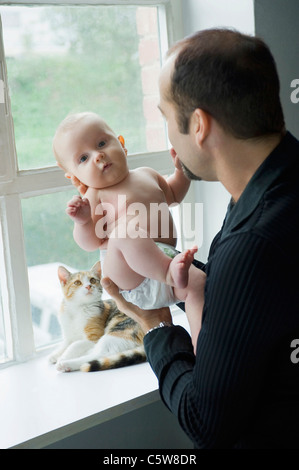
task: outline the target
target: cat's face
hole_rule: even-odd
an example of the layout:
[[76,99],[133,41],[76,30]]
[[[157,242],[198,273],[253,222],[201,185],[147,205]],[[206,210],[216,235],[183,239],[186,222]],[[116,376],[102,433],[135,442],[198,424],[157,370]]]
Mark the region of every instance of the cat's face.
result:
[[78,304],[94,302],[95,301],[101,300],[102,294],[102,287],[100,282],[101,278],[101,270],[99,262],[89,271],[82,271],[71,274],[65,267],[60,266],[58,269],[58,275],[62,288],[63,293],[65,300],[78,303]]

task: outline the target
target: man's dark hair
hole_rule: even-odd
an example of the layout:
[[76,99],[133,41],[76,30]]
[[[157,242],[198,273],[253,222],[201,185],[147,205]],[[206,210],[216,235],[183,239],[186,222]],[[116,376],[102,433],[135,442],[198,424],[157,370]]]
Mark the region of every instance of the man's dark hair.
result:
[[246,35],[227,29],[212,29],[200,31],[178,42],[169,50],[168,55],[177,54],[169,92],[167,98],[176,105],[178,125],[181,133],[188,134],[190,117],[195,109],[200,108],[208,113],[227,131],[237,138],[246,139],[277,133],[283,133],[285,128],[284,118],[279,95],[280,84],[274,59],[267,45],[259,38]]

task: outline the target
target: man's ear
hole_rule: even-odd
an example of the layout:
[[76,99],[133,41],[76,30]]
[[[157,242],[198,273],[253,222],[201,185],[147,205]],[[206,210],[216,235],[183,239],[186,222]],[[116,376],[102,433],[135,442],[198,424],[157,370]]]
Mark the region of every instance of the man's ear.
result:
[[120,142],[122,147],[123,147],[124,150],[127,157],[127,150],[125,146],[125,140],[123,136],[121,135],[119,135],[118,138],[119,142]]
[[211,120],[211,116],[206,112],[200,108],[198,108],[194,110],[191,120],[191,124],[193,132],[194,133],[197,144],[201,146],[208,135],[210,131]]

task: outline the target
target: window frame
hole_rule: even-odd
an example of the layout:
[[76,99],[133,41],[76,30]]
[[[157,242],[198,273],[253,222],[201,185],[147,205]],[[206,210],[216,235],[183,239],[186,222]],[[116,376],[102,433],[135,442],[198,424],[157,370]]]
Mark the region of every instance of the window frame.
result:
[[[37,352],[34,342],[33,327],[32,323],[28,274],[25,250],[21,203],[22,199],[67,190],[72,187],[59,168],[53,166],[27,170],[19,170],[17,159],[12,117],[7,82],[7,76],[3,43],[2,26],[0,21],[0,78],[3,82],[5,102],[0,104],[0,151],[5,158],[0,158],[0,221],[6,277],[5,282],[1,283],[7,287],[3,309],[9,310],[9,320],[5,321],[6,327],[6,333],[11,339],[9,343],[9,358],[0,367],[27,360],[36,356]],[[81,0],[51,0],[44,2],[36,0],[17,0],[13,1],[0,1],[0,5],[30,5],[34,6],[51,5],[123,5],[158,6],[162,58],[170,43],[171,44],[183,36],[182,13],[182,0],[130,0],[89,0],[85,2]],[[152,152],[130,155],[128,159],[130,168],[133,169],[139,166],[151,166],[162,174],[168,174],[172,172],[171,161],[167,151]],[[194,201],[194,193],[192,189],[187,196],[187,201]]]

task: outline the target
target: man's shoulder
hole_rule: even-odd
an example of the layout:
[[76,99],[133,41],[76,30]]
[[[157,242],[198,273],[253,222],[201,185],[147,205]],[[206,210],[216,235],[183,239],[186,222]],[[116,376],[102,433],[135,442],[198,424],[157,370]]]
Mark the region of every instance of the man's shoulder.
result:
[[[278,182],[278,183],[270,188],[266,192],[253,212],[235,228],[229,232],[219,233],[214,242],[215,247],[221,245],[221,251],[239,250],[246,246],[251,246],[251,250],[255,251],[260,253],[260,246],[267,246],[270,251],[272,250],[275,257],[283,256],[284,259],[297,260],[299,263],[299,216],[298,212],[299,202],[299,187],[298,183],[294,184],[290,181]],[[255,257],[254,252],[251,256]]]
[[289,179],[278,182],[270,188],[265,194],[261,203],[261,217],[258,226],[269,226],[270,231],[284,231],[287,227],[293,233],[299,230],[299,219],[298,215],[299,199],[299,187],[297,179]]
[[299,216],[298,212],[299,202],[299,187],[298,183],[295,184],[290,181],[284,181],[271,188],[266,192],[258,210],[258,215],[255,223],[251,230],[252,235],[256,236],[268,241],[276,252],[281,254],[283,253],[285,257],[289,256],[293,258],[299,260]]

